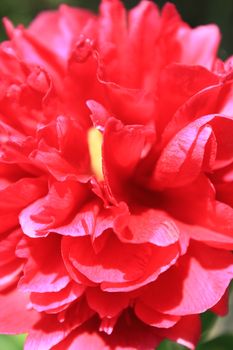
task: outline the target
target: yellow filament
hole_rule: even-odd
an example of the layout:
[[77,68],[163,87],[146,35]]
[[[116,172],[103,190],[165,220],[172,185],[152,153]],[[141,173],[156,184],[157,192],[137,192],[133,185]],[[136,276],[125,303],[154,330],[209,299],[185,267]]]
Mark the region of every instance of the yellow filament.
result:
[[103,180],[102,161],[102,143],[103,137],[100,131],[93,127],[88,130],[88,141],[91,164],[91,167],[93,172],[99,181]]

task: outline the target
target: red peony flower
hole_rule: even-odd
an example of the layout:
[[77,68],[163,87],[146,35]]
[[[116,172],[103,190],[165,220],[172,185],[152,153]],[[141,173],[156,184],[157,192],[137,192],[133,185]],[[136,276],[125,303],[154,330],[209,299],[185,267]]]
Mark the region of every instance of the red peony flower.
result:
[[218,28],[213,24],[192,29],[181,20],[172,4],[165,5],[161,12],[152,2],[144,0],[128,14],[119,0],[102,0],[98,17],[87,11],[62,5],[58,11],[41,13],[26,30],[22,25],[14,28],[8,19],[4,21],[9,40],[2,43],[0,49],[0,183],[1,231],[0,260],[1,268],[0,287],[0,333],[28,333],[25,350],[74,349],[148,350],[154,348],[167,337],[194,350],[200,334],[200,313],[210,309],[219,314],[227,313],[227,287],[233,276],[233,96],[232,58],[222,63],[216,56],[219,40]]

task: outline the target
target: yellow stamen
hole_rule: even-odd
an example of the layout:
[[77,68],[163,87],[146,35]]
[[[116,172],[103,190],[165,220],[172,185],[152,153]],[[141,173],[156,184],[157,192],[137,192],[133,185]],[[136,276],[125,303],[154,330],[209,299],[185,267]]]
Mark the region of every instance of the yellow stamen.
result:
[[99,181],[103,180],[102,161],[102,145],[103,137],[100,131],[93,127],[88,130],[88,141],[91,164],[91,167],[93,172]]

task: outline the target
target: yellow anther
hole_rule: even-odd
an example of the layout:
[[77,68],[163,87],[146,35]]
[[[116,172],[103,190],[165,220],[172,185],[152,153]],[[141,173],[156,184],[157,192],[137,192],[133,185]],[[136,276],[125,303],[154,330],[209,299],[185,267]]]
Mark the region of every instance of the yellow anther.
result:
[[88,141],[91,164],[91,167],[93,172],[99,181],[103,180],[102,161],[102,145],[103,137],[100,131],[93,127],[88,130]]

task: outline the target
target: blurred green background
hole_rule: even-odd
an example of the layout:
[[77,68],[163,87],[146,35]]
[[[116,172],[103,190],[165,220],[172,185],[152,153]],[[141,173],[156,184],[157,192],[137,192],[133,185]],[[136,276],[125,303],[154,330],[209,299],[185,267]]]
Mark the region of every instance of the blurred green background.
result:
[[[182,16],[187,22],[193,26],[210,23],[216,23],[220,27],[222,34],[222,43],[218,54],[224,59],[233,53],[233,0],[175,0],[170,2],[175,3]],[[66,3],[70,5],[85,7],[97,11],[99,0],[31,0],[0,0],[0,17],[8,16],[15,24],[24,23],[26,26],[38,12],[44,9],[51,9],[55,8],[61,3]],[[202,318],[204,332],[199,346],[197,350],[233,350],[233,305],[231,305],[231,310],[228,316],[224,318],[216,318],[212,313],[206,313]],[[0,350],[22,350],[25,336],[8,336],[0,335]],[[165,340],[160,346],[158,350],[180,350],[185,348]],[[138,0],[123,1],[126,7],[131,8],[139,2]],[[0,28],[0,37],[2,41],[6,38],[3,27]],[[156,1],[159,6],[163,6],[166,1],[162,0]],[[233,299],[233,293],[230,298]]]

